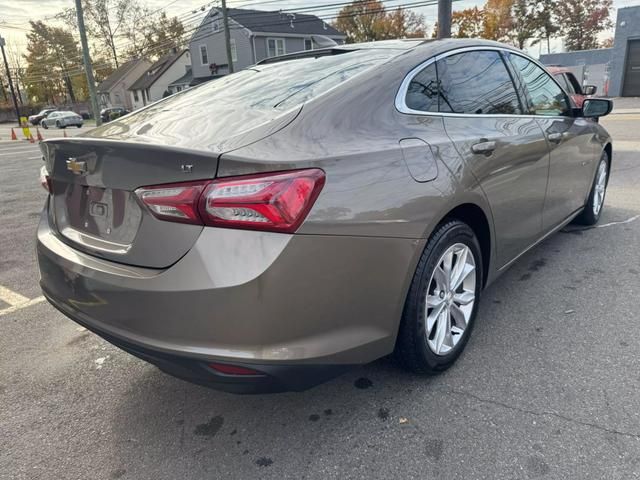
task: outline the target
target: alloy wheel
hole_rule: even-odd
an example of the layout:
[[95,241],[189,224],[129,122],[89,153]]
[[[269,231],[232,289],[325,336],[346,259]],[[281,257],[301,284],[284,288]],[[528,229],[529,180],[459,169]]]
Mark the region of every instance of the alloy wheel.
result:
[[462,337],[471,317],[476,297],[476,264],[474,256],[470,248],[463,243],[456,243],[447,249],[438,261],[429,281],[426,299],[426,309],[425,322],[427,343],[432,352],[438,355],[446,355],[455,347]]
[[601,209],[604,202],[605,192],[606,188],[607,174],[607,161],[601,161],[596,176],[596,182],[594,188],[594,192],[592,206],[593,212],[596,217]]

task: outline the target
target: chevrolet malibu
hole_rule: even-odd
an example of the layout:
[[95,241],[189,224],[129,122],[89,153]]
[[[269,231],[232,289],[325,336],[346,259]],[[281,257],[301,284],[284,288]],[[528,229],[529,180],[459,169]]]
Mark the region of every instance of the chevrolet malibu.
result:
[[471,336],[483,290],[523,254],[571,221],[594,225],[601,215],[612,159],[612,140],[596,119],[611,112],[609,99],[588,99],[577,109],[561,86],[538,63],[510,46],[479,40],[432,40],[343,45],[269,59],[245,70],[180,93],[77,137],[43,141],[43,184],[49,193],[37,232],[37,250],[43,294],[59,311],[112,343],[178,377],[231,392],[269,392],[307,389],[348,369],[394,352],[407,370],[433,375],[453,365]]

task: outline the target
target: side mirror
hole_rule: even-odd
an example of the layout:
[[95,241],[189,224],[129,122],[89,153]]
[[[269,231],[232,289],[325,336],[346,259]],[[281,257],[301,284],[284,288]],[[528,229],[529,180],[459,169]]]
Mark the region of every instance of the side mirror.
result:
[[584,100],[582,111],[582,116],[586,118],[597,118],[602,117],[608,115],[611,111],[613,107],[613,103],[610,99],[596,98],[589,98]]
[[583,93],[586,96],[591,96],[596,94],[597,90],[597,86],[591,85],[586,85],[582,87]]

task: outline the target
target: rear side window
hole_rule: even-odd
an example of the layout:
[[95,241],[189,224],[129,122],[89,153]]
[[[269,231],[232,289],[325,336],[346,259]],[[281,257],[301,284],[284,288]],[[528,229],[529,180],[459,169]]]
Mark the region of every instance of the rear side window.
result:
[[557,116],[568,115],[570,111],[570,106],[566,96],[563,91],[547,72],[532,62],[521,56],[514,54],[508,54],[508,58],[523,79],[528,92],[528,96],[527,101],[529,113],[534,115]]
[[471,114],[518,114],[522,113],[514,85],[503,61],[499,53],[495,51],[472,51],[447,57],[437,62],[437,70],[441,93],[439,105],[440,112],[445,112]]
[[419,73],[413,77],[408,87],[405,103],[410,109],[426,112],[439,112],[439,97],[440,89],[439,87],[435,62],[426,67]]

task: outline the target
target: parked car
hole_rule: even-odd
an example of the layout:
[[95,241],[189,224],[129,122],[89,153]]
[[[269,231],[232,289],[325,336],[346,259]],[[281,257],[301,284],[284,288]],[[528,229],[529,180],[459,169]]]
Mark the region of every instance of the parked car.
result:
[[103,122],[107,122],[113,119],[118,118],[127,114],[131,113],[123,107],[111,107],[109,108],[105,108],[100,111],[100,115]]
[[581,108],[585,99],[589,96],[593,96],[597,91],[597,87],[593,85],[588,85],[582,86],[573,73],[568,69],[564,67],[554,66],[549,66],[547,69],[570,96],[575,103],[576,107]]
[[29,116],[28,119],[29,123],[30,123],[34,126],[35,126],[39,125],[42,120],[43,119],[47,117],[50,113],[57,111],[57,109],[55,108],[47,108],[49,109],[44,109],[39,112],[38,114]]
[[41,124],[43,128],[47,129],[54,126],[57,128],[65,128],[68,126],[76,126],[79,128],[83,126],[83,118],[78,114],[74,112],[70,111],[57,111],[51,113],[45,118],[41,120]]
[[393,353],[411,372],[439,374],[454,363],[470,338],[483,290],[528,250],[571,221],[594,225],[601,216],[611,164],[613,143],[605,128],[590,119],[608,114],[613,104],[607,99],[586,99],[582,109],[573,109],[567,94],[539,63],[510,46],[483,40],[452,39],[432,41],[409,40],[335,46],[266,60],[256,66],[165,99],[120,120],[117,129],[107,124],[73,139],[50,139],[41,143],[45,165],[42,182],[51,191],[37,231],[37,251],[43,294],[61,312],[114,344],[176,376],[232,392],[303,390],[362,363]]

